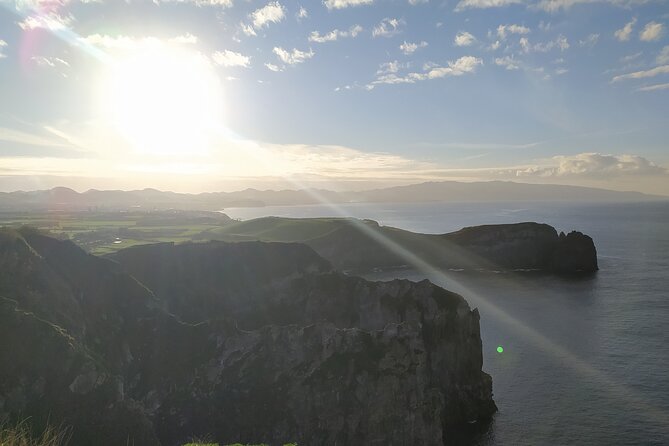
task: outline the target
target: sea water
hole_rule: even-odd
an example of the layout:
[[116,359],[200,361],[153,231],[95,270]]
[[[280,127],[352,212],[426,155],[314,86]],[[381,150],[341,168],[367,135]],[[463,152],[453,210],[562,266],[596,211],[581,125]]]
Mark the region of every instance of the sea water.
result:
[[589,278],[567,278],[527,273],[476,273],[449,271],[437,275],[408,270],[372,274],[369,279],[382,280],[403,277],[415,280],[427,278],[444,287],[461,293],[481,314],[481,330],[485,371],[492,375],[494,396],[499,411],[490,426],[484,428],[476,445],[669,445],[669,202],[619,204],[475,203],[356,204],[337,206],[302,206],[229,209],[225,211],[230,217],[245,219],[269,215],[297,217],[352,216],[377,220],[381,224],[423,233],[443,233],[474,225],[531,221],[548,223],[560,231],[579,230],[591,236],[597,248],[600,271]]

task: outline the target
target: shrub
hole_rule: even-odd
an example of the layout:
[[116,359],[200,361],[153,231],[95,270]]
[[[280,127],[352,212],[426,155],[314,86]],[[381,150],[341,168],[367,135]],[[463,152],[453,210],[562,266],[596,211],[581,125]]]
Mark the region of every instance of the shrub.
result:
[[4,424],[0,425],[0,446],[65,446],[68,442],[70,437],[70,433],[68,429],[61,427],[56,427],[49,425],[36,435],[26,419],[14,425]]

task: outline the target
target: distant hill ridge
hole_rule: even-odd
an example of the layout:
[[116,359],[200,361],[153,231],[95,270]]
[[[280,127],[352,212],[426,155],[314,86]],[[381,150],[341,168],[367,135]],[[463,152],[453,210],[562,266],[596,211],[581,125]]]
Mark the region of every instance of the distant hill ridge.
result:
[[265,190],[249,189],[233,192],[208,192],[196,194],[180,193],[150,189],[128,191],[118,190],[89,190],[81,193],[65,187],[57,187],[49,190],[0,193],[0,210],[40,210],[55,209],[78,210],[92,208],[117,209],[142,208],[151,209],[218,210],[228,207],[257,207],[277,205],[294,205],[319,204],[324,200],[331,203],[373,202],[466,202],[509,201],[560,201],[583,202],[611,202],[669,200],[669,197],[644,194],[639,192],[624,192],[578,186],[533,184],[497,181],[468,183],[451,181],[444,181],[354,192],[339,192],[316,189],[294,190]]
[[201,240],[279,242],[304,243],[330,262],[338,269],[360,271],[411,266],[407,264],[407,253],[440,269],[493,270],[538,270],[557,274],[592,273],[598,270],[597,253],[592,238],[577,231],[558,234],[555,228],[547,224],[528,222],[467,227],[455,232],[444,234],[422,234],[387,226],[381,226],[376,221],[344,218],[297,218],[265,217],[246,221],[234,222],[198,234],[193,238]]

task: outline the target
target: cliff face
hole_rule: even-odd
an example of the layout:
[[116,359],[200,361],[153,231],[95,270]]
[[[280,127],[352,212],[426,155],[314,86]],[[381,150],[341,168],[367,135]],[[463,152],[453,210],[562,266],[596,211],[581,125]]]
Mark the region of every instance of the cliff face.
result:
[[551,225],[530,222],[513,224],[488,225],[465,228],[459,231],[442,235],[422,234],[379,225],[375,221],[348,219],[292,219],[271,217],[236,223],[200,234],[200,239],[283,241],[300,242],[308,245],[340,270],[368,271],[372,269],[411,266],[413,256],[438,268],[454,268],[472,270],[529,269],[560,274],[586,273],[597,271],[597,260],[595,247],[591,238],[576,231],[561,237]]
[[573,231],[565,235],[561,232],[553,255],[551,259],[551,266],[554,271],[563,273],[580,272],[590,272],[598,270],[598,266],[596,249],[592,238],[580,232]]
[[593,272],[598,269],[596,251],[593,240],[588,236],[574,230],[566,236],[563,232],[559,234],[551,225],[533,223],[517,223],[519,224],[489,225],[466,228],[443,236],[448,241],[486,261],[508,268],[533,269],[545,270],[563,274],[574,273]]
[[[364,230],[360,229],[361,225],[344,224],[339,230],[305,242],[340,269],[363,270],[367,269],[404,266],[408,263],[406,256],[400,254],[396,248],[401,248],[440,268],[461,268],[471,270],[524,269],[560,274],[590,273],[598,270],[596,250],[592,238],[579,232],[572,232],[568,235],[560,234],[550,225],[529,222],[514,224],[487,225],[465,228],[456,232],[440,235],[418,234],[391,228],[382,227],[365,221]],[[370,237],[369,232],[377,233],[380,237]]]
[[293,441],[303,444],[449,444],[458,430],[470,421],[487,419],[494,411],[490,377],[483,373],[478,313],[459,296],[424,281],[375,283],[338,273],[312,251],[300,245],[248,243],[144,246],[120,252],[112,261],[89,256],[75,246],[28,231],[0,233],[0,336],[0,416],[29,416],[73,425],[74,445],[117,445],[129,438],[142,445],[178,445],[193,435],[210,435],[221,443],[264,441],[272,444]]

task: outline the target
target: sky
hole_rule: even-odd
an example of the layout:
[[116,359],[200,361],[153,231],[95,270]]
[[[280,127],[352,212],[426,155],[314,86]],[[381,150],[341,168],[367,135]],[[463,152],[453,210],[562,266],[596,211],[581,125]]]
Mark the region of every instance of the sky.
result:
[[185,192],[308,187],[347,190],[444,180],[476,181],[507,180],[531,183],[570,184],[669,195],[669,3],[665,0],[263,0],[0,0],[0,191],[44,189],[62,185],[78,190],[155,188]]

